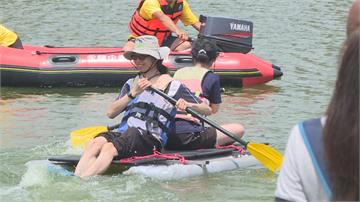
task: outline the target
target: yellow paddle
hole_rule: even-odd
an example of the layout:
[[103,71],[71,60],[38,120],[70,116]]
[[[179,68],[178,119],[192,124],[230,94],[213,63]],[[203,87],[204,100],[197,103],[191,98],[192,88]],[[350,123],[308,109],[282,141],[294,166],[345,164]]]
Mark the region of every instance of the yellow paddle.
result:
[[118,127],[119,127],[120,124],[116,124],[116,125],[108,127],[106,126],[96,126],[85,128],[79,129],[71,132],[70,137],[71,141],[71,145],[74,147],[83,147],[88,141],[96,136],[101,133],[104,132],[110,131]]
[[[268,145],[256,143],[247,142],[237,137],[214,122],[207,118],[206,118],[190,108],[186,108],[186,111],[201,120],[220,131],[229,137],[233,139],[241,144],[260,162],[266,167],[270,170],[274,172],[280,168],[283,158],[283,157],[280,152],[279,152],[274,148]],[[151,87],[149,87],[150,89],[160,95],[166,99],[171,103],[175,105],[177,101],[163,92]]]

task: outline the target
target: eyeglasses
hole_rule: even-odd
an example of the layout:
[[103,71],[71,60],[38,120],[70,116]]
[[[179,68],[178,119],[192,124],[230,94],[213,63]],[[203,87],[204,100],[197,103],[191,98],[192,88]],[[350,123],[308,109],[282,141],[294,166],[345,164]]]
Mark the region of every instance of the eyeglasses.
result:
[[134,54],[131,56],[131,60],[137,60],[137,59],[141,60],[145,60],[148,56],[149,55],[139,54]]

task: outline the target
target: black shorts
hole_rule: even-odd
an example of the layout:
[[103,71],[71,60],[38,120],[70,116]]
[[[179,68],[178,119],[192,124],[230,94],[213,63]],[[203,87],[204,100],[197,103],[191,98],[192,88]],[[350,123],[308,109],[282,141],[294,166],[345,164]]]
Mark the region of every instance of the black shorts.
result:
[[143,156],[153,154],[153,149],[160,151],[162,147],[160,141],[146,131],[131,127],[123,133],[113,132],[109,132],[101,133],[98,135],[103,137],[109,142],[113,143],[119,154],[113,159],[118,159],[130,157],[135,156]]
[[175,134],[169,135],[167,143],[165,147],[166,149],[171,150],[192,150],[201,149],[214,148],[216,143],[217,134],[216,133],[216,129],[212,127],[205,127],[203,131],[199,132],[191,133],[179,134]]
[[165,46],[170,48],[171,46],[177,38],[177,37],[171,35],[167,37],[166,37],[162,43],[161,46]]

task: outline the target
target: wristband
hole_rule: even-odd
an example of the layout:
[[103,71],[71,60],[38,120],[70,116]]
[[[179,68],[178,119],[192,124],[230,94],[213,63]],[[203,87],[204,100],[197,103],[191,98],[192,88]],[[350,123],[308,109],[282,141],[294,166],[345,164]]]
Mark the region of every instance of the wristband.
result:
[[130,99],[134,99],[135,97],[131,94],[130,90],[127,94],[127,95]]

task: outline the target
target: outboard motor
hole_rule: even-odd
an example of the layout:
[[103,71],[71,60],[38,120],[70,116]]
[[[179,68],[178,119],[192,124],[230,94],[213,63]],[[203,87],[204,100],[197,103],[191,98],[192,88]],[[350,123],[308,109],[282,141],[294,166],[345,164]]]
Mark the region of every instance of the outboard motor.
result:
[[215,42],[222,52],[233,52],[248,53],[253,49],[252,44],[253,27],[253,23],[249,21],[232,19],[231,18],[206,16],[200,15],[200,21],[202,24],[200,31],[199,38],[205,38]]

